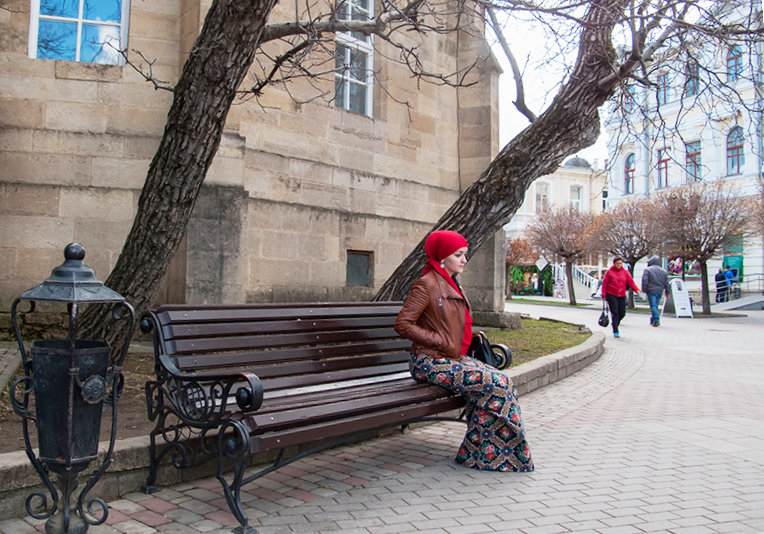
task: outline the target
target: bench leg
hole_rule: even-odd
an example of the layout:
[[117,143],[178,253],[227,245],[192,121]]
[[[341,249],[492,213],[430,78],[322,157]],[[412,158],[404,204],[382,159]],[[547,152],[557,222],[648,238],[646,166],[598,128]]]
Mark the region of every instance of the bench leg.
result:
[[156,454],[157,450],[156,443],[156,435],[153,430],[149,435],[150,439],[149,454],[150,452],[150,471],[145,485],[141,487],[141,491],[146,494],[150,494],[157,491],[156,482],[159,463],[159,459]]
[[[226,500],[230,510],[240,525],[232,531],[237,534],[253,534],[257,531],[253,528],[248,526],[248,521],[241,502],[241,489],[243,478],[249,457],[250,443],[248,432],[239,421],[228,421],[220,429],[218,436],[219,457],[217,478],[222,486]],[[231,462],[233,469],[233,478],[230,485],[224,475],[226,460]]]

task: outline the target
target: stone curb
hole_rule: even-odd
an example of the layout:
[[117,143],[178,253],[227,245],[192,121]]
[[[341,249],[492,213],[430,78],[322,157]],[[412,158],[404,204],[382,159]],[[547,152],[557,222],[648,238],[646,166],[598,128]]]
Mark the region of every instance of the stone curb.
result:
[[[576,346],[517,366],[508,370],[520,396],[565,378],[598,359],[604,350],[605,335],[595,331],[587,340]],[[89,497],[97,497],[110,501],[140,489],[145,482],[149,466],[149,436],[116,440],[112,463],[103,477],[89,493]],[[23,451],[0,454],[0,480],[4,481],[0,492],[0,520],[26,516],[25,501],[31,493],[39,491],[45,493],[38,475]],[[181,471],[168,466],[159,469],[158,485],[163,486],[185,482],[214,474],[209,463],[208,468]],[[269,455],[259,455],[253,458],[253,464],[269,461]],[[93,462],[86,471],[88,475],[101,464]],[[104,455],[107,443],[103,441],[100,452]],[[371,432],[368,437],[372,439],[379,433]]]

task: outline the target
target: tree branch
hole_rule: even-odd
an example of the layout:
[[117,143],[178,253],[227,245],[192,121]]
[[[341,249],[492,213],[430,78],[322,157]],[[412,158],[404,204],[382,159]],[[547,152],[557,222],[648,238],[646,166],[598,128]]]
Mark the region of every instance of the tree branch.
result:
[[518,111],[528,118],[529,122],[533,123],[537,117],[527,106],[525,102],[523,77],[516,60],[504,36],[495,13],[494,8],[489,6],[487,10],[491,21],[491,25],[510,64],[515,82],[516,92],[516,99],[514,104]]

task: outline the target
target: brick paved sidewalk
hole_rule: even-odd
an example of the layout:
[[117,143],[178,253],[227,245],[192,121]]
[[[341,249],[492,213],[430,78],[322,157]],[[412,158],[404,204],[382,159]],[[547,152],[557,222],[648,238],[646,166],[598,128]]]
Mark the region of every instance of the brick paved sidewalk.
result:
[[[464,425],[443,423],[355,445],[334,449],[298,462],[248,485],[245,500],[251,524],[262,534],[287,532],[426,533],[518,532],[523,534],[663,532],[697,534],[720,532],[764,532],[764,357],[760,348],[764,343],[764,311],[746,318],[706,321],[665,319],[659,329],[649,328],[646,316],[627,315],[621,340],[609,338],[602,358],[570,377],[519,399],[537,469],[529,474],[478,472],[457,466],[452,460],[464,433]],[[163,489],[150,497],[136,492],[112,503],[107,526],[91,527],[92,533],[159,533],[230,532],[235,523],[223,500],[217,480],[209,479]],[[35,531],[29,519],[0,522],[0,532],[18,534]]]

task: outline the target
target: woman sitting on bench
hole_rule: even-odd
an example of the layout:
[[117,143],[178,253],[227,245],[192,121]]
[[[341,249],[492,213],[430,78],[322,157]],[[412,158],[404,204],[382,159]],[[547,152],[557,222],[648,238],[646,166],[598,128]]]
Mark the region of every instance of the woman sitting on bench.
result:
[[469,303],[455,277],[464,270],[467,260],[468,245],[464,237],[454,231],[435,231],[426,238],[425,246],[428,262],[422,277],[416,281],[395,322],[395,329],[402,336],[412,341],[410,367],[412,376],[417,380],[438,385],[463,395],[468,403],[466,435],[456,457],[456,462],[474,469],[501,471],[532,471],[534,466],[526,439],[514,385],[507,375],[465,354],[472,340],[472,323]]

